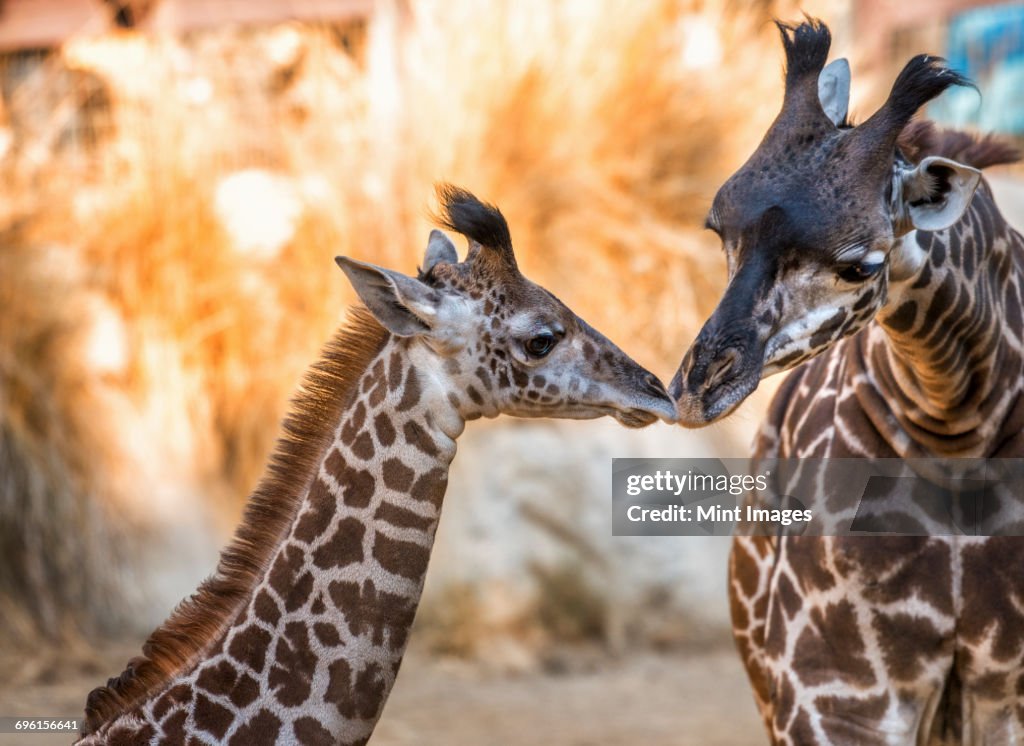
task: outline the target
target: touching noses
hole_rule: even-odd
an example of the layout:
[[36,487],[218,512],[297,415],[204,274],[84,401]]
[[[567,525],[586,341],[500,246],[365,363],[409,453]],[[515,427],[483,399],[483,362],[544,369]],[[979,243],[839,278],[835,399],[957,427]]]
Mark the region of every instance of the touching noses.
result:
[[670,385],[670,392],[673,399],[678,400],[686,393],[697,395],[710,391],[730,382],[740,371],[741,349],[726,342],[718,342],[701,334],[688,351]]

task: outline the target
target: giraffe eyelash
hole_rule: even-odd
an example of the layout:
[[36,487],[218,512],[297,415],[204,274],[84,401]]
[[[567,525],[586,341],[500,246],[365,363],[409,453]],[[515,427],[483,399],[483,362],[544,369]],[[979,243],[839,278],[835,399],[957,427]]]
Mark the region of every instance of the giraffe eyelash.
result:
[[704,222],[704,228],[712,231],[721,237],[721,230],[719,220],[718,210],[713,206],[707,215]]
[[832,252],[832,258],[835,263],[844,264],[860,263],[867,261],[875,261],[874,254],[881,254],[884,260],[884,254],[877,251],[870,251],[863,241],[857,239],[845,243],[835,248]]

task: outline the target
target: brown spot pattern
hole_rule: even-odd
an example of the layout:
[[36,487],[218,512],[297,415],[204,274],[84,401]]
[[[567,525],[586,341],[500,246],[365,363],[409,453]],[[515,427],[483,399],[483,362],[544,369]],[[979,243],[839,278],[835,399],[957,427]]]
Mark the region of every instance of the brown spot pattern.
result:
[[415,472],[398,458],[387,458],[382,465],[382,475],[385,486],[391,489],[399,491],[407,491],[412,484]]
[[330,583],[328,590],[335,607],[339,610],[351,634],[357,636],[368,634],[374,645],[382,645],[387,636],[393,650],[404,646],[407,633],[415,614],[415,604],[410,599],[383,591],[378,591],[372,580],[367,579],[362,586],[350,581],[334,581]]
[[196,725],[199,729],[208,732],[218,739],[222,739],[233,720],[232,711],[214,702],[203,695],[198,693],[194,706],[193,714]]
[[373,556],[384,569],[392,573],[415,580],[423,577],[427,568],[430,552],[429,548],[411,542],[390,538],[384,534],[376,533],[373,549]]
[[285,627],[283,635],[279,637],[275,648],[274,661],[268,676],[268,684],[279,702],[286,707],[293,707],[302,704],[309,697],[312,679],[317,660],[310,647],[308,630],[304,622],[289,622]]
[[279,718],[266,709],[262,709],[246,723],[238,729],[228,742],[229,746],[275,746],[282,723]]
[[325,569],[344,566],[362,561],[364,557],[363,542],[365,527],[362,522],[353,517],[347,517],[339,522],[335,531],[331,538],[314,551],[313,559],[316,566]]
[[254,625],[250,625],[236,633],[229,646],[228,652],[234,659],[246,665],[256,672],[261,672],[264,666],[266,651],[270,644],[271,640],[270,634],[264,630]]

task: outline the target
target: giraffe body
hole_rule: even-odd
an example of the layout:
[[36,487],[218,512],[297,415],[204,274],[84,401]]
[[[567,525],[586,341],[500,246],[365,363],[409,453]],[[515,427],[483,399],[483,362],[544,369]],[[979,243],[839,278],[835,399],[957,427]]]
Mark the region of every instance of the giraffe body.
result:
[[[901,72],[884,107],[857,128],[846,120],[847,103],[833,97],[849,90],[848,67],[824,64],[829,48],[828,28],[812,20],[795,27],[780,25],[787,54],[786,95],[782,112],[751,159],[719,191],[707,223],[722,236],[731,276],[724,298],[685,357],[671,388],[684,424],[698,427],[730,413],[766,375],[796,367],[777,392],[755,446],[755,458],[942,458],[955,469],[958,459],[1024,458],[1024,240],[1001,216],[977,169],[1014,158],[997,144],[957,133],[940,135],[927,123],[906,126],[917,109],[950,85],[966,83],[934,58],[919,55]],[[1019,536],[737,536],[730,559],[729,590],[734,636],[773,744],[999,744],[1024,742],[1024,543]],[[1019,510],[1021,495],[1005,494],[1006,508]]]
[[[1018,536],[770,537],[737,536],[730,561],[729,589],[735,637],[768,728],[777,742],[799,744],[1014,743],[1024,735],[1024,712],[1017,687],[1024,676],[1024,615],[1014,599],[1024,598],[1024,576],[1015,570],[1024,562],[1024,541]],[[943,418],[942,449],[923,449],[917,424],[925,412],[892,410],[888,403],[908,393],[895,387],[892,329],[885,324],[893,315],[883,312],[879,320],[792,372],[775,397],[755,447],[755,458],[889,458],[922,456],[1024,458],[1024,370],[1019,353],[1022,341],[1020,321],[998,326],[999,342],[1013,354],[1001,355],[990,408],[977,409],[963,428]],[[1024,240],[1000,219],[986,189],[977,194],[967,215],[950,232],[909,234],[905,239],[927,249],[930,263],[940,243],[949,254],[1004,252],[1011,262],[987,260],[992,266],[1012,268],[993,277],[1008,301],[1019,307]],[[920,283],[921,272],[906,280],[895,308],[915,297],[933,302],[943,283],[942,272],[956,272],[954,267],[929,265],[935,283]],[[974,223],[986,216],[1002,235],[986,243],[977,241]],[[936,329],[924,313],[913,330]],[[937,308],[955,309],[955,304],[939,298]],[[950,343],[936,340],[938,352]]]
[[[1024,540],[1019,536],[781,537],[737,536],[730,558],[729,591],[735,639],[751,680],[758,705],[775,744],[1014,744],[1024,739],[1024,701],[1018,687],[1024,680],[1024,579]],[[1024,365],[1021,358],[1021,323],[998,323],[1001,355],[987,406],[977,405],[963,425],[944,417],[939,433],[919,426],[930,419],[923,408],[896,409],[889,403],[920,393],[899,388],[893,329],[885,324],[894,314],[886,308],[878,320],[792,372],[775,397],[755,446],[755,458],[1024,458]],[[969,213],[952,230],[938,234],[915,233],[904,237],[935,256],[938,244],[959,252],[991,253],[992,245],[976,241],[976,221],[995,218],[1003,236],[996,243],[1011,260],[995,284],[1019,310],[1024,240],[1000,219],[987,190],[976,195]],[[913,295],[929,305],[943,282],[939,278],[901,295],[904,303]],[[923,314],[913,326],[933,333],[938,321]],[[942,298],[937,306],[947,312],[957,305]],[[921,279],[920,272],[905,281],[910,288]],[[954,270],[930,265],[929,274]],[[942,448],[922,443],[929,434]]]
[[90,694],[81,744],[366,744],[397,675],[421,593],[457,438],[468,420],[500,414],[589,418],[610,414],[631,427],[675,417],[672,402],[659,382],[551,295],[518,273],[507,227],[499,211],[450,186],[440,190],[443,224],[470,237],[470,253],[463,263],[444,234],[434,231],[418,278],[346,259],[338,260],[367,307],[357,309],[304,381],[267,476],[250,501],[243,523],[213,576],[151,638],[123,675]]

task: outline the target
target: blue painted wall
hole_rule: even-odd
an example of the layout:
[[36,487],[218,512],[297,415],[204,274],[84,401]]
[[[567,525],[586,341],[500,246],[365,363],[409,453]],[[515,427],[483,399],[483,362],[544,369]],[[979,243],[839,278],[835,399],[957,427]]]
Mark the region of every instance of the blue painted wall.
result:
[[950,66],[965,74],[977,83],[983,95],[971,89],[956,89],[948,92],[930,108],[929,115],[943,123],[954,126],[971,126],[984,130],[1024,136],[1024,2],[1012,2],[967,11],[952,17],[949,28],[946,53]]

